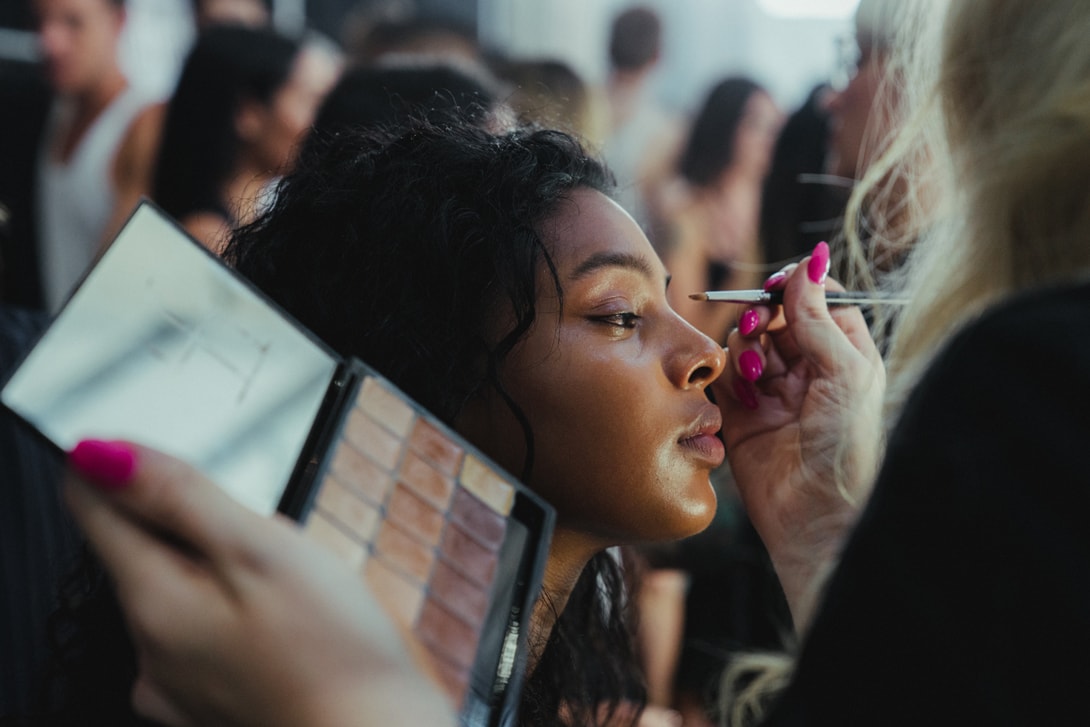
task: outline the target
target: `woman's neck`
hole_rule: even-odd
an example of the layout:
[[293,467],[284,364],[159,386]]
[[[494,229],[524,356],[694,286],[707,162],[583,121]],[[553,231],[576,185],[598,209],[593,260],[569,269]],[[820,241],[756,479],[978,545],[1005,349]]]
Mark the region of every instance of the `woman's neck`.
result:
[[608,546],[595,542],[585,534],[558,527],[554,530],[543,577],[542,592],[535,605],[531,618],[528,646],[528,671],[532,672],[540,659],[558,618],[563,611],[584,569],[591,558]]

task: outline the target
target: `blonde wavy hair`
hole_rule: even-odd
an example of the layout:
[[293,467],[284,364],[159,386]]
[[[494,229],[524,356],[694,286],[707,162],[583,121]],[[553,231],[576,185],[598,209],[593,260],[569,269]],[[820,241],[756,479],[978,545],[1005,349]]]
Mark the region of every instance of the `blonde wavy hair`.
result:
[[[888,284],[902,288],[911,300],[889,327],[887,419],[893,421],[910,391],[943,344],[957,331],[993,304],[1019,291],[1087,276],[1090,266],[1090,42],[1090,4],[1082,0],[958,0],[950,3],[939,33],[924,28],[907,52],[917,108],[881,165],[909,181],[907,225],[872,215],[865,200],[884,194],[890,184],[877,178],[882,169],[873,169],[852,199],[848,230],[858,229],[865,213],[868,225],[885,235],[884,244],[910,250],[906,263]],[[920,56],[929,49],[937,65]]]
[[[898,32],[886,69],[886,83],[897,83],[896,108],[890,112],[899,130],[855,187],[846,212],[841,266],[849,288],[883,288],[905,293],[912,302],[901,308],[878,308],[875,329],[887,352],[886,422],[891,426],[921,375],[948,339],[988,308],[1020,291],[1090,277],[1090,41],[1090,3],[1085,0],[918,0],[901,4]],[[758,722],[774,694],[787,684],[794,661],[784,655],[762,654],[738,658],[723,676],[721,714],[724,724],[736,726]]]

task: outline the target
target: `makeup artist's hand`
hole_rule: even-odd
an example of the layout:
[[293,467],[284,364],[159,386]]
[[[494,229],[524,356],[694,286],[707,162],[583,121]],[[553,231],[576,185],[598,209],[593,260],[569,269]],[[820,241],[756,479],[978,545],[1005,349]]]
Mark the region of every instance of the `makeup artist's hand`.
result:
[[798,632],[806,629],[820,584],[868,495],[879,455],[885,370],[861,312],[854,306],[829,308],[824,299],[825,288],[841,289],[827,277],[829,254],[827,244],[820,243],[811,257],[771,278],[766,288],[784,288],[784,305],[778,310],[757,306],[745,312],[727,341],[732,365],[713,386],[724,415],[723,433],[733,473],[748,514],[765,543],[788,599]]
[[356,574],[286,520],[261,517],[240,505],[189,466],[160,452],[128,444],[84,441],[73,450],[65,490],[66,501],[113,580],[138,655],[140,672],[133,690],[134,708],[141,714],[169,725],[291,726],[432,725],[454,724],[453,712],[435,688],[411,665],[404,643]]

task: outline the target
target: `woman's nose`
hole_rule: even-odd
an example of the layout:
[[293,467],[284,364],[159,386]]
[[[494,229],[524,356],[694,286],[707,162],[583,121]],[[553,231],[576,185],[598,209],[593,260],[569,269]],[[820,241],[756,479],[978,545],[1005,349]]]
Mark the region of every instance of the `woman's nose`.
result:
[[671,376],[679,388],[685,389],[694,388],[703,389],[720,376],[726,366],[726,355],[724,349],[712,339],[679,318],[683,330],[684,342],[678,346]]

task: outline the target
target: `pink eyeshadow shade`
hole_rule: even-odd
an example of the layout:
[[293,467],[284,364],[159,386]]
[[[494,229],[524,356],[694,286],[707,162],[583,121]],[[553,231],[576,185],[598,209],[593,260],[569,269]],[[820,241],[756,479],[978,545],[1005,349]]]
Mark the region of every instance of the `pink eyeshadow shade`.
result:
[[472,581],[484,587],[488,586],[493,580],[497,563],[497,553],[479,544],[455,525],[451,524],[445,529],[441,545],[441,558]]
[[377,504],[382,503],[393,484],[393,479],[344,440],[339,443],[330,467],[334,477],[347,488]]
[[453,478],[457,475],[462,459],[463,449],[431,423],[424,419],[419,419],[414,427],[409,443],[410,448],[433,465],[441,472]]
[[445,605],[450,611],[464,620],[470,625],[478,627],[483,623],[488,610],[488,592],[470,581],[441,560],[436,563],[430,583],[430,595]]
[[435,558],[435,554],[432,548],[418,541],[387,520],[381,527],[374,543],[375,554],[382,557],[384,561],[420,583],[427,583]]
[[436,679],[453,700],[455,708],[460,710],[465,695],[468,690],[470,673],[468,669],[461,668],[440,657],[432,656],[429,665]]
[[368,552],[365,544],[351,537],[330,521],[320,511],[312,510],[303,527],[308,536],[326,547],[354,568],[360,568],[368,559]]
[[411,487],[415,493],[429,501],[438,508],[445,511],[448,506],[454,487],[454,482],[435,469],[412,452],[408,452],[405,457],[400,470],[401,481]]
[[514,488],[493,471],[474,455],[466,454],[459,480],[462,485],[499,514],[506,517],[510,513],[514,498]]
[[379,511],[341,484],[334,478],[327,477],[324,485],[319,492],[316,504],[327,518],[338,523],[362,541],[370,541],[381,517]]
[[478,635],[477,630],[467,625],[448,611],[434,600],[429,598],[424,603],[415,630],[423,643],[435,652],[448,659],[460,667],[471,668],[475,658]]
[[384,429],[358,409],[353,409],[350,413],[344,430],[343,437],[361,452],[367,455],[379,465],[389,470],[394,469],[400,459],[402,443],[398,437]]
[[396,394],[388,389],[377,379],[373,377],[369,377],[364,380],[357,401],[358,406],[375,420],[400,437],[405,437],[409,432],[415,415],[413,409]]
[[455,492],[450,511],[451,520],[461,526],[469,534],[484,545],[494,550],[498,550],[502,544],[506,529],[506,520],[467,490],[460,488]]
[[443,514],[427,501],[417,495],[409,488],[403,484],[397,484],[387,505],[387,516],[390,521],[402,526],[406,531],[429,545],[434,546],[439,542],[445,520]]
[[416,621],[424,599],[424,594],[420,587],[407,579],[400,573],[390,567],[377,558],[372,558],[367,561],[364,571],[364,578],[377,599],[391,617],[404,628],[411,629]]

